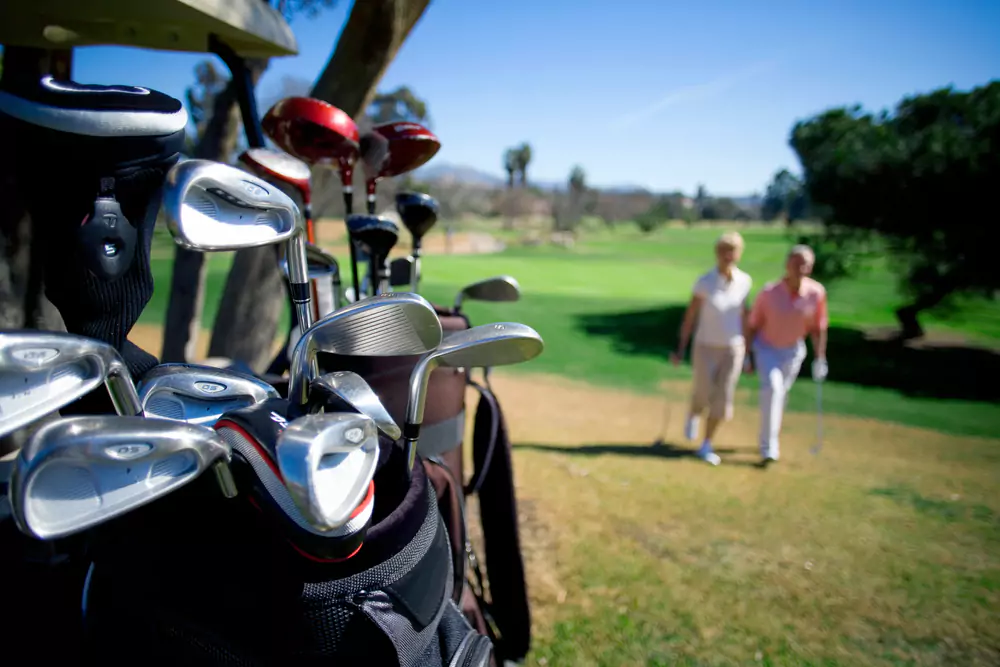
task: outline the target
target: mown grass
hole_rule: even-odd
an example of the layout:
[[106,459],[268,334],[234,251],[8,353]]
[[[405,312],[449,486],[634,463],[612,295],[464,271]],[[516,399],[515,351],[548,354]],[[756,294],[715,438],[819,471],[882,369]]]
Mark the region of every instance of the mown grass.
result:
[[[451,303],[460,286],[490,275],[509,274],[518,278],[524,297],[517,303],[490,304],[469,302],[465,308],[474,322],[519,321],[535,327],[546,340],[546,352],[523,370],[550,372],[601,385],[654,392],[664,380],[689,379],[690,367],[673,368],[666,363],[694,279],[712,263],[712,244],[719,228],[663,229],[649,236],[632,229],[590,232],[575,248],[509,246],[504,252],[491,255],[428,256],[423,263],[422,293],[434,302]],[[823,395],[826,412],[871,417],[959,434],[992,435],[1000,426],[1000,388],[990,378],[1000,374],[1000,355],[956,345],[921,350],[865,339],[864,330],[894,325],[893,309],[903,302],[891,277],[875,265],[860,276],[830,284],[831,324],[830,359],[831,377]],[[992,303],[968,300],[950,313],[927,316],[928,329],[994,344],[1000,341],[1000,310]],[[790,240],[782,230],[753,225],[743,230],[748,245],[741,266],[755,278],[755,291],[779,275]],[[162,324],[168,297],[172,255],[167,237],[160,235],[152,263],[157,289],[141,321]],[[227,253],[210,255],[204,326],[211,327],[231,259]],[[815,397],[806,390],[792,393],[790,410],[815,410]],[[743,377],[741,387],[755,387],[755,378]]]

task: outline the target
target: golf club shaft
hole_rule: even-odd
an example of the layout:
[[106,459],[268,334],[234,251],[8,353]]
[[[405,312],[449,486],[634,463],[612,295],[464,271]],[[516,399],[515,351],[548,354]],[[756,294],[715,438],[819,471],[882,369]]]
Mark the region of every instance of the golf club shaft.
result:
[[405,437],[403,441],[403,447],[407,462],[407,471],[409,476],[412,477],[412,471],[415,464],[415,460],[417,451],[417,437]]
[[117,414],[127,416],[134,416],[142,414],[141,402],[129,371],[124,365],[120,366],[116,365],[109,374],[106,385]]
[[[357,256],[354,239],[352,234],[347,227],[347,233],[350,257],[352,280],[355,300],[360,299],[360,283],[358,275]],[[343,192],[345,211],[345,227],[346,227],[346,218],[352,214],[353,202],[353,193],[351,187],[345,186]]]
[[308,276],[308,270],[305,235],[297,232],[289,241],[287,252],[289,273],[289,285],[301,329],[303,332],[310,328],[314,322],[312,307],[311,286]]
[[233,498],[238,495],[238,491],[229,463],[225,461],[218,461],[212,467],[218,485],[225,498]]
[[418,293],[420,274],[421,245],[419,239],[414,236],[411,257],[412,255],[412,261],[410,269],[410,288],[413,293]]

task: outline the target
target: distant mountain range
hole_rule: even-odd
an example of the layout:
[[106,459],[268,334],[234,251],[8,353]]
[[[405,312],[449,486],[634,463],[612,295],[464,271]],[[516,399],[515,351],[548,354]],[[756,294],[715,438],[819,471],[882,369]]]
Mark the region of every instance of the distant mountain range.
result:
[[[432,164],[421,168],[413,172],[413,177],[420,180],[448,184],[458,183],[483,187],[500,187],[506,185],[506,178],[468,166],[443,162]],[[615,194],[632,192],[647,189],[642,186],[636,185],[618,185],[607,187],[600,187],[601,191]],[[761,199],[759,195],[730,196],[738,204],[742,206],[754,206],[759,205]],[[565,187],[565,182],[543,181],[531,181],[531,185],[545,190],[560,189]]]

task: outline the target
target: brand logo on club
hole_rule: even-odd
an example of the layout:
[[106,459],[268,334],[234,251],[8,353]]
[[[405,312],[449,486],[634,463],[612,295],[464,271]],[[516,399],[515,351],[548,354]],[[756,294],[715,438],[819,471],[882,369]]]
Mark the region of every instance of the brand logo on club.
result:
[[145,455],[153,449],[151,445],[144,443],[137,443],[133,444],[127,444],[115,445],[108,447],[105,451],[110,458],[121,460],[132,460]]
[[288,424],[287,419],[281,415],[275,412],[270,412],[269,417],[272,421],[276,423],[282,428],[286,428]]
[[243,189],[249,194],[257,198],[266,197],[270,192],[254,183],[247,181],[242,181]]
[[57,357],[60,353],[58,349],[52,348],[25,348],[11,351],[11,356],[18,361],[37,365],[41,365]]
[[363,429],[356,427],[346,429],[344,436],[347,441],[353,444],[358,444],[364,439],[364,433]]
[[495,323],[494,325],[493,323],[493,328],[497,331],[501,331],[505,330],[505,326],[503,324]]
[[226,386],[222,384],[204,381],[194,383],[195,387],[204,393],[213,394],[221,392],[225,390]]

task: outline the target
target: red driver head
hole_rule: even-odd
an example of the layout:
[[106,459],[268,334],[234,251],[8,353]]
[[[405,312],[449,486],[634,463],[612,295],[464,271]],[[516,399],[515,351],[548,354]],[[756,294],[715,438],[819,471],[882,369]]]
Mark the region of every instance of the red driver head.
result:
[[389,154],[382,167],[378,177],[391,177],[412,171],[428,162],[440,149],[440,140],[429,130],[420,124],[409,122],[393,122],[376,126],[372,129],[383,136],[388,142]]
[[304,204],[308,205],[310,201],[310,171],[308,165],[302,161],[286,153],[264,148],[250,148],[239,156],[239,160],[248,166],[252,172],[264,179],[272,182],[276,180],[288,184],[300,193]]
[[276,103],[263,117],[262,126],[267,135],[285,151],[311,165],[334,166],[339,169],[342,182],[348,186],[352,181],[353,166],[358,156],[359,144],[359,133],[356,124],[345,112],[323,101],[304,97],[290,97]]

